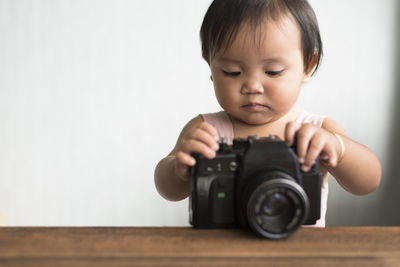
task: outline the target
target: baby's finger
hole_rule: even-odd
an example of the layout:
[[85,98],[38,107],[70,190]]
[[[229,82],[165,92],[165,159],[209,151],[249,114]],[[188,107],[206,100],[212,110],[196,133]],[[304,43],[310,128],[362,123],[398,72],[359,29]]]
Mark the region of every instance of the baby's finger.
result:
[[327,160],[323,161],[326,163],[330,166],[332,167],[336,167],[337,163],[337,158],[338,158],[334,147],[326,145],[323,152],[327,156]]
[[285,130],[285,141],[289,144],[287,145],[292,146],[294,143],[296,134],[299,129],[301,129],[302,124],[295,122],[290,122],[286,125]]
[[180,164],[188,166],[194,166],[196,163],[195,159],[190,155],[181,151],[176,154],[176,159]]
[[302,166],[303,171],[309,171],[314,163],[316,159],[320,154],[323,148],[325,143],[323,137],[322,137],[318,135],[314,135],[310,142],[311,142],[305,158],[304,163]]
[[217,141],[218,141],[219,137],[218,133],[214,126],[213,126],[210,124],[206,122],[203,122],[200,126],[200,128],[207,132]]
[[200,141],[193,139],[189,139],[191,140],[186,141],[181,150],[181,151],[185,153],[190,154],[194,153],[201,154],[205,157],[211,159],[215,157],[217,155],[216,154],[215,150],[214,150],[204,143]]
[[318,158],[320,162],[321,163],[322,163],[326,165],[330,165],[330,158],[328,154],[323,151],[322,151]]
[[213,136],[208,132],[203,129],[200,128],[193,132],[191,139],[194,139],[205,144],[210,148],[211,148],[215,151],[219,150],[219,146],[217,142]]
[[297,145],[297,153],[299,160],[300,163],[305,163],[306,157],[309,147],[310,141],[314,133],[314,131],[312,129],[303,127],[302,130],[298,131],[296,136],[297,140],[296,139]]
[[185,181],[189,180],[188,179],[189,170],[188,166],[194,166],[195,164],[195,159],[189,155],[185,153],[181,152],[179,152],[176,154],[175,161],[175,171],[179,178],[180,178]]

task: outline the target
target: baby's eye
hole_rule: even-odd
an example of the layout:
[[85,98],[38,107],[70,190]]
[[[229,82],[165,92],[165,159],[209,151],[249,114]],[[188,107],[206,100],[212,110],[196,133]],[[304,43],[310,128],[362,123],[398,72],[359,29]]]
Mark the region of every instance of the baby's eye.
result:
[[279,76],[284,70],[280,70],[282,71],[266,71],[265,73],[270,76],[273,77]]
[[236,77],[240,75],[242,73],[238,72],[228,72],[223,70],[224,75],[230,77]]

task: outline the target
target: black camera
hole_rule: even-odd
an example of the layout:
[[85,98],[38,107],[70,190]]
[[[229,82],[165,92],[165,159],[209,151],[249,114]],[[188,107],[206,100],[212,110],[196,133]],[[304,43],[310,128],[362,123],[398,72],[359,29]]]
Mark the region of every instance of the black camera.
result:
[[297,156],[295,147],[289,147],[286,142],[275,136],[261,138],[254,136],[233,140],[233,145],[228,145],[225,140],[219,141],[220,147],[214,159],[210,160],[199,154],[193,154],[197,164],[190,169],[190,190],[189,211],[190,223],[196,228],[216,228],[249,227],[260,236],[272,239],[281,239],[290,236],[302,225],[315,224],[320,217],[321,193],[322,178],[317,160],[309,172],[303,172]]

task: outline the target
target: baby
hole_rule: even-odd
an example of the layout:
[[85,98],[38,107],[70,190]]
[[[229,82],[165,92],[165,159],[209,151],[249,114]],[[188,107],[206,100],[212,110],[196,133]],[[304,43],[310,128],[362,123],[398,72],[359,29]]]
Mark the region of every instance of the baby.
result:
[[214,0],[206,13],[201,29],[202,53],[203,57],[209,65],[216,97],[223,111],[200,115],[192,119],[183,129],[174,148],[169,155],[160,161],[155,170],[155,184],[158,191],[164,198],[173,201],[181,200],[189,196],[189,180],[188,168],[197,164],[191,154],[198,153],[210,159],[214,158],[219,147],[217,140],[225,136],[230,144],[234,138],[241,138],[254,135],[262,136],[277,135],[291,146],[296,138],[297,146],[297,154],[303,171],[308,171],[316,160],[320,161],[320,167],[325,179],[321,191],[321,218],[315,226],[325,226],[325,216],[328,190],[327,179],[329,172],[344,189],[353,194],[360,195],[370,193],[379,186],[381,175],[381,168],[379,160],[371,150],[348,137],[341,125],[333,119],[297,109],[295,105],[303,83],[307,82],[319,66],[322,55],[322,44],[315,14],[307,0]]

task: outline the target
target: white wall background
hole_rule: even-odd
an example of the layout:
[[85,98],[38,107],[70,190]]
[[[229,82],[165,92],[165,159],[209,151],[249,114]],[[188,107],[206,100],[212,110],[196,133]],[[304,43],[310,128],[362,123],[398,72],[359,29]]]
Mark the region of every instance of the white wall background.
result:
[[[214,96],[207,65],[201,58],[199,32],[203,16],[211,1],[201,0],[140,1],[136,0],[0,0],[0,225],[64,225],[163,226],[188,225],[188,201],[169,202],[158,196],[153,183],[153,171],[157,162],[171,150],[181,129],[188,120],[200,113],[218,111],[219,107]],[[386,165],[391,105],[395,86],[395,58],[398,29],[396,25],[397,0],[349,0],[323,1],[311,0],[318,17],[325,47],[325,55],[321,68],[313,80],[305,86],[298,105],[310,111],[328,115],[339,121],[354,139],[371,147]],[[380,224],[379,218],[371,213],[371,207],[379,210],[382,189],[367,197],[356,197],[349,195],[332,180],[328,211],[328,224]]]

